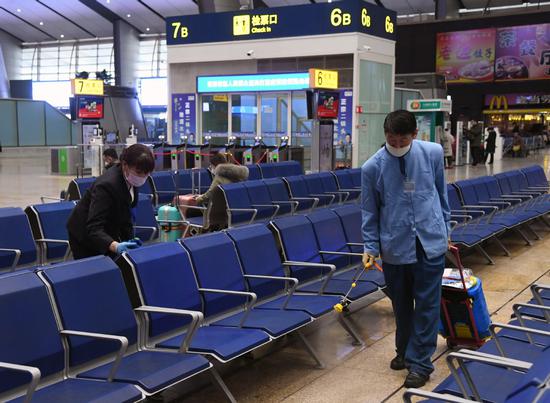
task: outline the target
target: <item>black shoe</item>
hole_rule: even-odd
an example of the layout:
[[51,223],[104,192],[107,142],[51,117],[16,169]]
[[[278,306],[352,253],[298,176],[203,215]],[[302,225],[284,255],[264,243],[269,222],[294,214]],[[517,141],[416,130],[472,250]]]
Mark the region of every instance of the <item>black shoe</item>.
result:
[[404,357],[397,355],[390,363],[390,368],[393,370],[402,370],[406,368]]
[[424,386],[429,379],[429,375],[425,375],[414,372],[409,372],[409,373],[406,378],[404,384],[405,387],[410,388],[419,388]]

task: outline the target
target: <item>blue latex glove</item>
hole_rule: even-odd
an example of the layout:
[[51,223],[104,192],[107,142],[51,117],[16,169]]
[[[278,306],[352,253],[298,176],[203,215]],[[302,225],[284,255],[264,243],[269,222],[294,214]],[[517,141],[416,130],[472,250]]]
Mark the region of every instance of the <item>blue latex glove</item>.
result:
[[136,237],[134,238],[133,239],[129,241],[132,242],[136,243],[138,247],[141,247],[143,244],[142,240],[140,238]]
[[133,240],[129,240],[131,241],[122,242],[117,245],[116,252],[119,255],[131,249],[134,249],[139,247],[140,245]]

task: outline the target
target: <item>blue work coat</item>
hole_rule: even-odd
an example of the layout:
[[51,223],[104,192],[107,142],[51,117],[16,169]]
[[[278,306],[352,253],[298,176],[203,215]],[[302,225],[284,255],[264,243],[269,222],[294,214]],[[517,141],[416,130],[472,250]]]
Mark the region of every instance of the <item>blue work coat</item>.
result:
[[450,231],[450,211],[448,203],[444,170],[443,149],[439,144],[417,140],[414,140],[408,153],[402,159],[392,156],[384,146],[362,166],[362,229],[365,252],[376,256],[380,254],[383,260],[389,264],[398,265],[416,263],[416,238],[418,238],[429,260],[446,253]]

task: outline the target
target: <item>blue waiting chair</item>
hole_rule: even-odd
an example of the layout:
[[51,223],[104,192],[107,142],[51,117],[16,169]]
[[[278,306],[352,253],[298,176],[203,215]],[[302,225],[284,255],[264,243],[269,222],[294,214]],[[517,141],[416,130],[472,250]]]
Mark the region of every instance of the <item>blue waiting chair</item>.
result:
[[298,202],[279,200],[273,201],[267,186],[262,180],[251,180],[243,182],[243,183],[248,193],[250,199],[253,206],[260,205],[266,206],[271,205],[278,206],[277,215],[293,214],[298,203]]
[[332,171],[332,173],[335,177],[338,183],[338,188],[346,191],[353,190],[360,192],[361,186],[356,186],[352,180],[352,176],[349,169],[342,169],[338,170]]
[[89,177],[85,178],[76,178],[71,181],[68,186],[67,193],[68,200],[79,200],[83,197],[85,193],[92,185],[95,181],[96,177]]
[[28,218],[21,208],[4,207],[6,208],[0,208],[0,228],[5,229],[0,232],[0,270],[10,269],[12,271],[19,267],[25,266],[29,266],[36,263],[38,257],[36,244],[33,237]]
[[258,180],[262,179],[262,174],[260,168],[257,166],[259,165],[246,165],[248,169],[249,174],[248,176],[248,180]]
[[361,191],[357,189],[348,189],[340,188],[335,175],[331,172],[319,172],[318,175],[321,180],[325,192],[336,194],[340,194],[345,195],[345,201],[358,201],[361,194]]
[[297,289],[304,292],[338,295],[344,295],[349,291],[348,299],[357,300],[378,290],[378,285],[368,281],[359,281],[357,286],[351,289],[351,282],[348,278],[341,279],[334,275],[337,268],[334,264],[325,263],[321,255],[313,226],[305,216],[299,215],[278,218],[272,221],[271,225],[277,236],[279,242],[282,246],[282,250],[285,261],[291,261],[290,272],[291,276],[297,278],[303,285]]
[[211,355],[224,364],[270,341],[269,335],[261,330],[219,326],[209,326],[213,318],[205,314],[202,298],[192,267],[189,254],[177,241],[152,245],[130,251],[118,262],[125,276],[127,289],[132,297],[133,307],[144,305],[187,311],[204,317],[204,322],[196,330],[191,340],[189,336],[193,334],[192,318],[160,313],[150,313],[147,320],[146,345],[177,350],[187,347],[189,352]]
[[279,178],[271,178],[269,179],[263,179],[264,184],[266,184],[271,197],[272,201],[276,203],[284,202],[283,204],[290,202],[295,204],[294,211],[303,211],[310,210],[316,206],[316,200],[311,198],[291,198],[288,189],[283,179]]
[[291,199],[296,200],[313,200],[312,210],[318,206],[323,206],[327,205],[333,201],[334,197],[326,195],[314,196],[309,193],[309,190],[303,178],[303,174],[299,176],[295,176],[285,177],[283,179],[287,186]]
[[376,269],[361,272],[364,270],[361,259],[363,252],[354,252],[350,249],[353,244],[348,243],[342,224],[342,222],[336,213],[329,209],[319,209],[306,215],[306,217],[312,224],[315,234],[318,246],[319,254],[321,255],[323,262],[336,265],[337,270],[333,278],[353,281],[358,278],[359,280],[373,283],[379,287],[385,287],[385,281],[383,273]]
[[36,402],[40,403],[53,402],[65,403],[97,401],[113,403],[124,402],[136,402],[143,399],[142,393],[136,387],[125,382],[99,382],[65,376],[69,369],[65,365],[65,354],[62,338],[67,338],[69,333],[59,331],[46,287],[34,272],[19,272],[0,277],[0,313],[5,331],[0,332],[0,402]]
[[538,165],[535,165],[520,169],[525,176],[529,186],[534,187],[550,189],[550,186],[548,180],[542,167]]
[[148,242],[159,238],[159,230],[157,221],[155,215],[155,211],[153,205],[153,200],[151,195],[141,194],[135,208],[133,209],[134,221],[134,236],[139,238],[144,241]]
[[256,220],[268,220],[272,218],[277,214],[280,207],[271,203],[267,204],[254,204],[250,198],[246,187],[243,182],[220,185],[219,187],[223,193],[225,199],[228,219],[228,227],[245,223],[250,223]]
[[40,256],[39,260],[42,265],[47,261],[66,261],[71,251],[68,239],[68,233],[66,225],[75,205],[71,200],[66,202],[61,202],[42,204],[38,204],[29,206],[24,210],[28,217],[35,240],[39,244]]
[[150,177],[150,184],[153,191],[155,205],[160,205],[170,203],[177,194],[176,185],[171,171],[157,171],[151,173]]
[[277,178],[280,177],[276,167],[276,163],[261,163],[257,165],[261,171],[261,175],[263,179],[273,178]]
[[[156,313],[189,316],[189,312],[159,307],[143,306],[133,309],[119,268],[109,257],[101,256],[68,263],[63,263],[44,269],[40,274],[51,289],[55,306],[59,314],[62,333],[68,336],[69,344],[69,365],[80,368],[76,376],[81,379],[104,380],[112,380],[117,383],[131,383],[143,390],[145,395],[154,394],[212,368],[211,364],[203,357],[195,354],[166,352],[145,348],[138,337],[143,331],[136,321],[136,316],[151,312]],[[195,321],[200,321],[200,316],[192,315]]]
[[327,201],[321,204],[329,206],[335,202],[342,203],[346,201],[349,194],[346,192],[342,192],[338,191],[334,192],[327,192],[323,184],[323,182],[319,173],[313,173],[308,175],[301,175],[304,181],[309,194],[320,199],[327,198]]

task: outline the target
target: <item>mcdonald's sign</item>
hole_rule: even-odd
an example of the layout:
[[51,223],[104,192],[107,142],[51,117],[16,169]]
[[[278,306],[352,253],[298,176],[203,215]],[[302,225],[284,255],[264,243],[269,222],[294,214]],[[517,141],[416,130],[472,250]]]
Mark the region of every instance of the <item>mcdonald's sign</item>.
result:
[[502,109],[507,110],[508,108],[508,100],[506,96],[507,95],[494,95],[491,99],[489,105],[489,109],[492,110],[500,110]]

